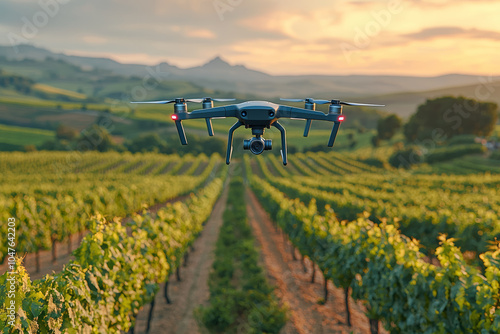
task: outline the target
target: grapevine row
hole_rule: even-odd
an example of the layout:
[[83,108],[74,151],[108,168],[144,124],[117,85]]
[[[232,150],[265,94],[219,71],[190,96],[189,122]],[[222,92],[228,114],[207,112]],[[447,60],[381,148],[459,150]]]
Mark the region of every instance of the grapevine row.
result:
[[[459,190],[456,186],[452,193],[441,188],[425,187],[425,182],[420,186],[424,189],[414,189],[404,185],[387,185],[387,180],[394,181],[394,177],[367,181],[358,180],[359,176],[348,181],[322,177],[321,180],[303,177],[283,178],[276,178],[271,175],[264,161],[260,158],[259,162],[262,172],[270,183],[293,198],[298,198],[307,203],[315,198],[322,214],[326,205],[334,208],[339,219],[355,220],[362,212],[368,212],[371,220],[379,222],[385,217],[399,224],[404,234],[410,237],[414,237],[421,241],[431,254],[439,244],[437,237],[442,233],[458,239],[457,243],[463,250],[479,254],[487,250],[489,243],[500,235],[499,215],[500,209],[500,197],[497,190],[481,186],[481,191],[475,193],[467,188]],[[378,182],[377,186],[371,183]]]
[[[264,180],[252,174],[250,183],[261,203],[303,256],[308,256],[321,270],[326,278],[347,291],[351,289],[353,298],[366,301],[368,318],[383,321],[387,330],[393,333],[498,333],[500,329],[500,249],[498,245],[492,250],[480,256],[485,268],[484,276],[475,268],[467,265],[460,251],[453,243],[453,239],[439,238],[441,244],[435,251],[441,266],[435,266],[424,261],[418,242],[402,235],[394,225],[383,223],[378,225],[365,218],[339,222],[331,210],[326,210],[323,216],[319,214],[313,199],[307,207],[297,199],[290,199]],[[246,164],[249,171],[248,158]]]
[[[154,216],[148,214],[134,216],[132,221],[125,226],[117,219],[108,223],[102,216],[98,216],[90,222],[91,234],[87,235],[78,249],[74,252],[75,260],[66,265],[62,271],[33,282],[29,278],[19,259],[15,280],[18,287],[15,302],[17,306],[15,327],[8,329],[6,305],[10,305],[10,301],[5,293],[0,295],[1,314],[0,319],[0,331],[4,333],[27,332],[43,332],[116,333],[127,331],[132,326],[141,307],[152,300],[159,289],[158,284],[167,280],[171,273],[178,268],[184,255],[201,231],[204,223],[211,213],[214,204],[221,192],[223,180],[218,177],[185,203],[179,202],[169,204]],[[0,286],[6,286],[7,273],[0,277]]]
[[[124,216],[140,209],[145,205],[150,205],[163,202],[184,194],[202,185],[213,172],[220,158],[214,155],[200,176],[160,176],[154,177],[134,175],[126,175],[98,176],[91,174],[65,175],[62,181],[47,175],[20,175],[16,177],[12,176],[0,197],[1,210],[0,215],[1,221],[7,221],[7,217],[14,217],[20,222],[17,228],[18,240],[18,249],[24,252],[37,252],[44,249],[51,249],[56,241],[61,241],[76,233],[87,229],[84,223],[86,218],[98,212],[103,213],[107,216]],[[0,262],[3,262],[7,252],[7,247],[5,243],[0,245]],[[7,225],[1,225],[0,232],[6,234]]]

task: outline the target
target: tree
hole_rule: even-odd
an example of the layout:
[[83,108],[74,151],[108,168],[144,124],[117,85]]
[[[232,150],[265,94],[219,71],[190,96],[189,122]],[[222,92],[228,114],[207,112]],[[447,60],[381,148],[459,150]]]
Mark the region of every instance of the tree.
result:
[[35,145],[28,145],[24,146],[24,148],[25,152],[33,152],[37,151],[37,149]]
[[401,118],[394,114],[392,114],[384,118],[379,119],[377,126],[378,137],[382,140],[390,140],[401,127],[402,126],[402,122]]
[[402,168],[409,169],[414,165],[422,163],[424,160],[422,152],[418,147],[414,147],[410,146],[410,147],[396,152],[391,155],[388,161],[390,165],[396,168]]
[[106,129],[95,124],[93,124],[86,129],[82,131],[77,143],[77,149],[81,151],[96,150],[101,152],[105,152],[113,149],[114,146],[111,135],[109,133]]
[[418,107],[417,111],[404,126],[404,134],[408,141],[431,139],[435,141],[444,140],[457,135],[470,134],[478,136],[487,136],[491,134],[495,127],[498,116],[498,104],[491,102],[481,102],[463,97],[458,97],[447,96],[428,100],[423,104]]
[[57,127],[56,132],[56,138],[60,140],[66,140],[71,141],[75,139],[78,135],[78,131],[77,130],[67,126],[61,124]]

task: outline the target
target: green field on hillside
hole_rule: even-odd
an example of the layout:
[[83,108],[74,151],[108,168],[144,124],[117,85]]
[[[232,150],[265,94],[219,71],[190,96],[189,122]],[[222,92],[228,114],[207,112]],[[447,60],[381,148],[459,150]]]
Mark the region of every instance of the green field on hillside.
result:
[[0,125],[0,149],[10,148],[17,147],[22,150],[27,145],[39,145],[45,142],[54,138],[55,134],[53,131],[31,128],[12,126]]

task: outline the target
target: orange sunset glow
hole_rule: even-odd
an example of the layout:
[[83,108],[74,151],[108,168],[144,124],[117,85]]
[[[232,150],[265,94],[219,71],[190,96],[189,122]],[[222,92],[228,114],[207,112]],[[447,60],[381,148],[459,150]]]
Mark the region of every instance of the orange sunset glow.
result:
[[[500,12],[500,3],[495,1],[403,1],[399,0],[381,1],[287,1],[283,0],[263,1],[234,0],[146,1],[53,1],[52,11],[46,9],[36,0],[13,1],[9,0],[1,5],[3,9],[0,14],[0,44],[28,43],[71,54],[108,57],[126,63],[154,64],[163,61],[182,67],[199,65],[218,54],[233,64],[242,64],[272,74],[387,74],[428,76],[450,73],[462,73],[487,75],[496,74],[495,65],[500,47],[500,24],[494,13]],[[46,25],[40,16],[35,16],[41,11],[49,13]],[[35,27],[36,34],[24,34]],[[28,20],[34,27],[25,27]]]

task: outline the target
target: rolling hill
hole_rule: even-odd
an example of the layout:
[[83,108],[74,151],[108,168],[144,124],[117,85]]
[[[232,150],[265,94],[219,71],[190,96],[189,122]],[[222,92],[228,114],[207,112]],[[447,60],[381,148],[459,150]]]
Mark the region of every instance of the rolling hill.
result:
[[[479,83],[478,77],[473,75],[453,74],[431,77],[396,76],[378,75],[350,75],[338,76],[326,75],[274,76],[248,68],[243,65],[231,65],[220,57],[215,58],[202,65],[185,69],[163,62],[155,66],[149,66],[138,64],[123,64],[110,59],[75,56],[58,53],[30,45],[18,45],[16,50],[9,46],[0,46],[0,57],[10,60],[32,59],[42,61],[49,59],[61,60],[88,72],[98,69],[106,73],[123,76],[135,76],[141,79],[151,76],[158,80],[172,80],[196,82],[196,84],[211,90],[229,91],[265,97],[300,97],[313,96],[325,98],[341,98],[364,97],[409,92],[427,91],[444,89],[455,86],[475,85]],[[500,81],[500,76],[492,77],[492,81]]]
[[500,80],[498,80],[490,83],[486,86],[478,82],[477,84],[469,85],[448,87],[440,89],[415,92],[405,92],[375,96],[368,98],[375,103],[382,103],[386,104],[389,112],[398,114],[403,117],[408,117],[416,111],[418,105],[423,104],[426,100],[443,96],[462,96],[478,100],[495,102],[500,106]]

